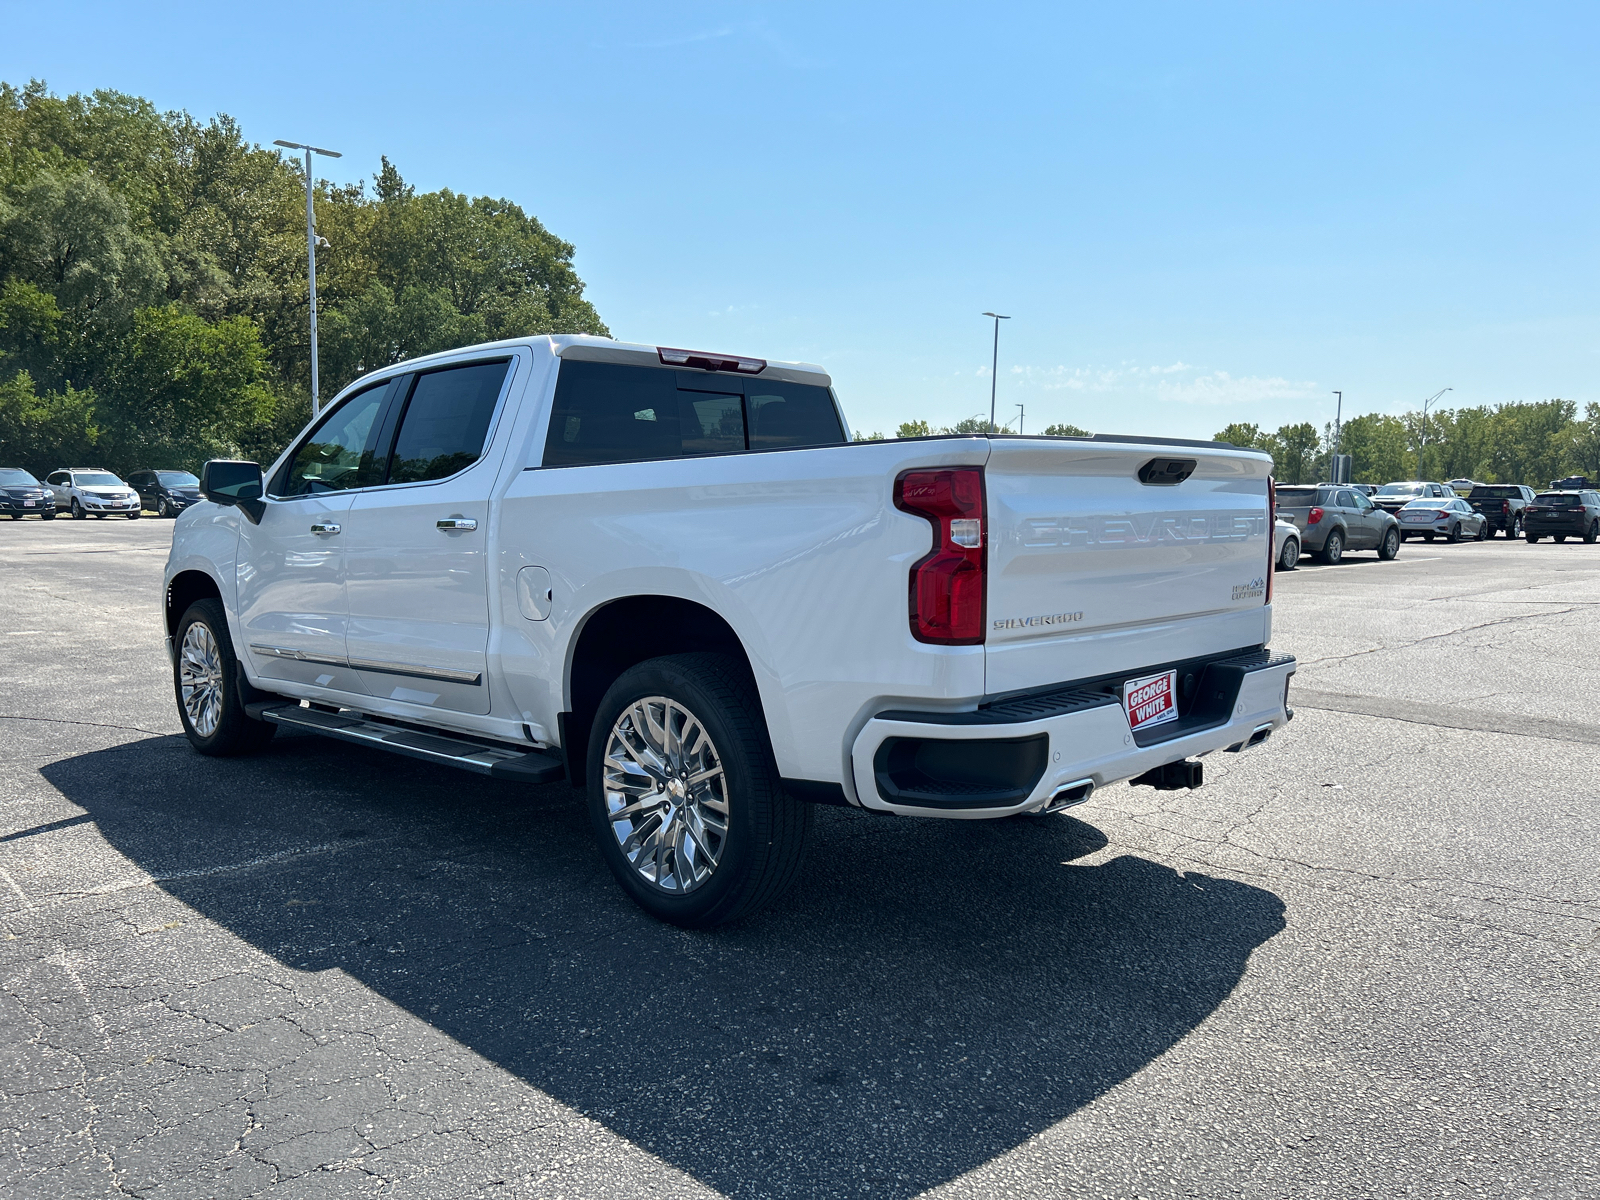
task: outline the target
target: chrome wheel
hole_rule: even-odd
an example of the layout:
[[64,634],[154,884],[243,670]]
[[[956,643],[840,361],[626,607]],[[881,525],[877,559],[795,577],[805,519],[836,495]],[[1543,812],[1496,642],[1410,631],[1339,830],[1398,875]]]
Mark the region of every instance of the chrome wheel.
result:
[[661,696],[648,696],[631,703],[616,720],[608,736],[603,763],[606,816],[623,854],[640,878],[662,892],[685,895],[711,878],[727,845],[729,812],[726,776],[721,756],[701,721],[677,701]]
[[221,657],[216,640],[208,626],[201,621],[195,621],[185,632],[180,651],[179,680],[181,699],[185,713],[192,728],[201,738],[210,738],[216,733],[221,717],[223,698],[223,683]]

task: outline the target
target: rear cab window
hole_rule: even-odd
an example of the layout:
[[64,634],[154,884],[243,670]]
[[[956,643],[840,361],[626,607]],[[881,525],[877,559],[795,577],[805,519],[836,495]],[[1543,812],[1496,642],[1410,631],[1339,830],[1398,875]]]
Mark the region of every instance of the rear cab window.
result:
[[542,465],[555,466],[632,462],[714,454],[843,444],[846,440],[830,390],[823,386],[746,377],[733,374],[581,360],[561,361]]

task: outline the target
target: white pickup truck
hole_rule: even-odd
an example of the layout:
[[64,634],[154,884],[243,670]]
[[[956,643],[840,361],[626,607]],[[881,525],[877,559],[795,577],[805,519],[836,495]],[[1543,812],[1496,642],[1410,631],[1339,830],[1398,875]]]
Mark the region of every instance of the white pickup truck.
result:
[[754,910],[795,879],[817,803],[909,816],[983,818],[1060,811],[1117,779],[1175,788],[1200,784],[1200,754],[1254,747],[1285,722],[1293,657],[1270,654],[1273,508],[1268,456],[1224,444],[1127,437],[951,436],[851,443],[828,376],[820,367],[556,335],[474,347],[397,364],[353,383],[271,464],[208,462],[200,502],[179,515],[165,576],[165,622],[181,721],[197,751],[229,755],[260,747],[282,725],[507,779],[584,787],[600,849],[624,889],[649,912],[680,925],[712,925]]

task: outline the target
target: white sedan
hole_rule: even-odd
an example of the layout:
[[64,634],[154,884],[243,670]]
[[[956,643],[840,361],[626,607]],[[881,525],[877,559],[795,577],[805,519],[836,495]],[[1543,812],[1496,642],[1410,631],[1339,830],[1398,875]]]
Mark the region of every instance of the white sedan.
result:
[[1301,548],[1299,529],[1294,523],[1277,518],[1274,529],[1274,544],[1275,564],[1277,570],[1293,570],[1297,564]]
[[45,482],[54,495],[57,512],[68,511],[74,519],[83,519],[92,514],[99,518],[114,514],[124,515],[129,519],[139,519],[142,506],[139,494],[112,472],[97,469],[62,469],[51,473]]

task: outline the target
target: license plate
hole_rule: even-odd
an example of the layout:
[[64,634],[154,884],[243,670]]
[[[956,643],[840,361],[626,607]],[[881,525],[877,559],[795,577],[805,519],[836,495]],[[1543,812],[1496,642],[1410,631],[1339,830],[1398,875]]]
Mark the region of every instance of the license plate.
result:
[[1408,522],[1419,523],[1424,523],[1430,520],[1428,516],[1421,514],[1406,514],[1402,519]]
[[24,507],[35,507],[37,501],[30,499],[23,501]]
[[1176,698],[1176,670],[1126,681],[1123,688],[1124,709],[1130,728],[1135,731],[1177,719],[1178,713]]

